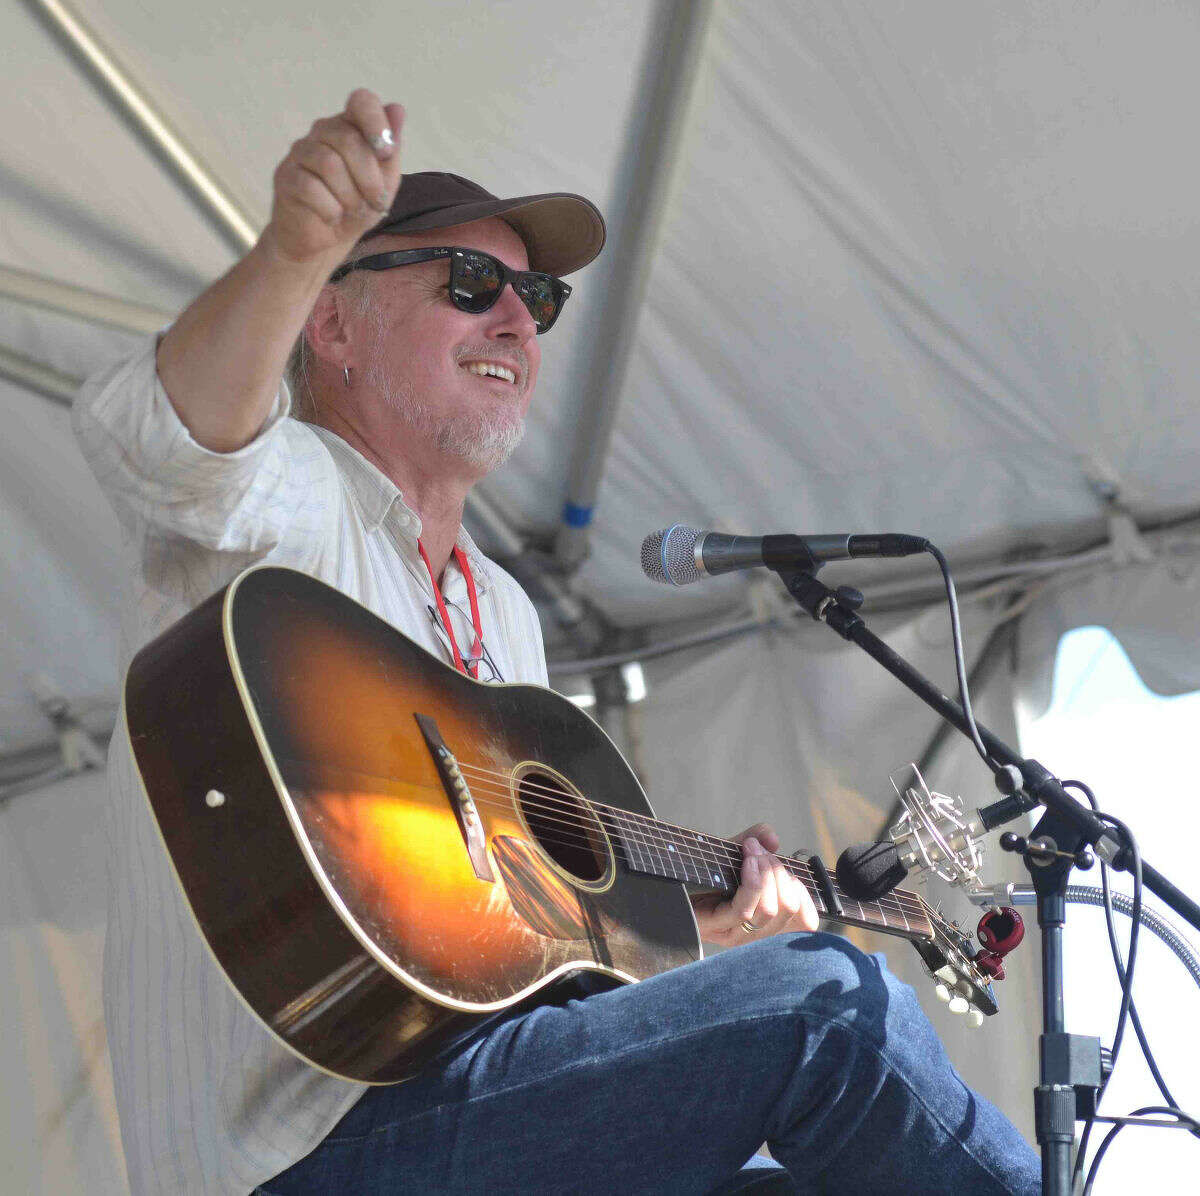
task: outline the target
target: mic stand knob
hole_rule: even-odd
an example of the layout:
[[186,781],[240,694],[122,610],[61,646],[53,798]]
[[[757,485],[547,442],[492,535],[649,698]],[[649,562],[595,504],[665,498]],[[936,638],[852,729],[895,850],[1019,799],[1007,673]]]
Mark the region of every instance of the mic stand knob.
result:
[[1095,864],[1095,855],[1086,843],[1074,854],[1057,850],[1053,840],[1046,837],[1029,840],[1012,832],[1005,832],[999,837],[1002,850],[1022,855],[1030,864],[1041,867],[1049,866],[1055,860],[1070,860],[1074,866],[1084,870],[1090,869]]
[[859,590],[848,585],[840,585],[834,591],[834,596],[839,606],[850,612],[856,612],[861,608],[865,600],[863,593]]

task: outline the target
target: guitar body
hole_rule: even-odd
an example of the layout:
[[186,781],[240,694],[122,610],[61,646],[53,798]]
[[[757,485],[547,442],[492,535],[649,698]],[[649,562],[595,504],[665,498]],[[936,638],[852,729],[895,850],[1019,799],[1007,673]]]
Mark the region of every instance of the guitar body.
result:
[[[310,1063],[344,1078],[377,1084],[404,1079],[485,1015],[545,998],[553,983],[581,968],[631,982],[700,957],[696,924],[684,887],[623,869],[609,809],[653,814],[634,774],[596,723],[563,698],[534,685],[481,685],[444,664],[357,603],[306,574],[263,566],[241,576],[137,654],[126,681],[126,715],[135,758],[163,838],[203,937],[237,992],[270,1031]],[[474,808],[466,815],[435,748],[440,742],[457,764]]]

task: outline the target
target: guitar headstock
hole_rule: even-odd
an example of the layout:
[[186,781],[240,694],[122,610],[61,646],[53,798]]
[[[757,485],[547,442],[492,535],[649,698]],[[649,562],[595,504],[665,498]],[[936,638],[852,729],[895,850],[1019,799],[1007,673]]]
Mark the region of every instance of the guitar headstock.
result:
[[967,1014],[969,1025],[979,1026],[984,1018],[999,1012],[991,980],[972,959],[973,946],[967,933],[944,918],[914,894],[909,894],[922,905],[931,927],[931,938],[912,941],[937,985],[936,992],[940,998],[947,1001],[953,1012]]

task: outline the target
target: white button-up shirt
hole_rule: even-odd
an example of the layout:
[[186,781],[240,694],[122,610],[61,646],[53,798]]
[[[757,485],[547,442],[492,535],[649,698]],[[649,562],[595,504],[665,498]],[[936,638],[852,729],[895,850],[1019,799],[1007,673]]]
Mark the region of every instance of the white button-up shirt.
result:
[[[449,659],[447,643],[429,608],[436,605],[428,573],[416,549],[421,523],[392,482],[337,436],[287,418],[286,387],[254,442],[233,453],[217,454],[197,445],[178,418],[156,374],[153,339],[137,354],[87,381],[75,402],[74,424],[84,454],[120,519],[130,564],[122,648],[125,667],[137,650],[253,563],[266,561],[303,570],[355,598],[428,650]],[[209,954],[176,880],[134,765],[122,709],[109,757],[110,898],[104,981],[105,1012],[127,1168],[133,1193],[245,1193],[310,1152],[365,1089],[312,1068],[279,1044],[247,1010]],[[459,533],[477,587],[484,645],[502,680],[547,684],[544,651],[536,613],[520,586]],[[464,577],[452,558],[441,581],[459,647],[469,648],[472,634]]]

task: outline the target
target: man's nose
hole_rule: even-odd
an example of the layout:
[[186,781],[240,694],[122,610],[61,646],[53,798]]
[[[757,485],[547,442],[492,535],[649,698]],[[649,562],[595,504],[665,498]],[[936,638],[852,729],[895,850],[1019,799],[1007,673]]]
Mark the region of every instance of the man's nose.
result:
[[516,293],[511,283],[506,282],[500,296],[487,314],[492,317],[488,331],[490,336],[512,336],[523,344],[537,334],[536,324],[528,309]]

